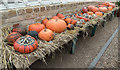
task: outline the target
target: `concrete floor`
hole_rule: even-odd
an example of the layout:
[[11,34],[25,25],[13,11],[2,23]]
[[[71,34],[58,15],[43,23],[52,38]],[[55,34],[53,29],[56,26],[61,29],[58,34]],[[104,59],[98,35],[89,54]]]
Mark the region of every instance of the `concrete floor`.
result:
[[[105,24],[105,27],[100,26],[100,27],[97,28],[96,33],[94,37],[90,37],[90,36],[85,39],[82,38],[84,37],[79,37],[79,39],[78,39],[75,51],[75,54],[70,54],[70,46],[63,46],[65,47],[61,52],[57,51],[56,50],[56,54],[55,52],[52,59],[52,56],[47,56],[46,59],[47,65],[41,61],[39,60],[33,63],[30,67],[31,68],[87,68],[92,61],[101,49],[116,29],[118,25],[118,18],[114,18],[113,20],[108,22],[108,23]],[[96,68],[111,68],[109,67],[113,68],[117,67],[117,63],[115,62],[117,62],[118,54],[118,35],[116,35],[116,36],[109,46],[108,48],[96,66]]]

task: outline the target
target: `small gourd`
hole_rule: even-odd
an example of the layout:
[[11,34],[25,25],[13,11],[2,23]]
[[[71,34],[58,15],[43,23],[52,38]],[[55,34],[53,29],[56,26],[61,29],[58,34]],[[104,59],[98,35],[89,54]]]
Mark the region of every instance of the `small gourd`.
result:
[[74,25],[72,24],[68,24],[67,27],[68,30],[74,30]]

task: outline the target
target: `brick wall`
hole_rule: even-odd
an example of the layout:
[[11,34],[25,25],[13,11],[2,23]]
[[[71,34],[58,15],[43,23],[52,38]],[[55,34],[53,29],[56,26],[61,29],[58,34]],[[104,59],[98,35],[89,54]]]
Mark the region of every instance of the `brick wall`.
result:
[[14,24],[19,23],[23,25],[26,25],[34,23],[41,22],[41,20],[48,17],[49,18],[56,15],[56,13],[61,12],[65,13],[63,14],[66,15],[70,13],[71,12],[75,12],[73,11],[80,10],[83,6],[83,5],[87,6],[92,4],[93,5],[97,4],[99,3],[91,2],[78,2],[80,3],[76,3],[60,4],[55,5],[43,6],[36,6],[21,8],[6,10],[4,10],[0,11],[1,16],[0,18],[0,22],[1,20],[0,24],[2,24],[1,27],[7,26],[8,25],[12,26]]

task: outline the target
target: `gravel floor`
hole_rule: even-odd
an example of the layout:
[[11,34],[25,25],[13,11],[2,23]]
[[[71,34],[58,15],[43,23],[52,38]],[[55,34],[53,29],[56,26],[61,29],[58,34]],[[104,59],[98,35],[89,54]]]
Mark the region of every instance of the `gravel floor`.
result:
[[[94,37],[88,37],[85,39],[81,38],[83,37],[79,37],[79,39],[78,39],[75,51],[75,54],[71,54],[69,53],[70,51],[70,46],[64,46],[65,48],[60,52],[56,51],[54,58],[50,57],[52,56],[47,56],[46,59],[47,65],[41,61],[39,60],[34,63],[29,67],[32,68],[87,68],[92,61],[98,53],[104,44],[105,44],[112,34],[116,29],[118,25],[118,18],[114,18],[114,19],[106,24],[105,23],[105,27],[100,26],[100,27],[97,28],[96,33]],[[117,46],[117,37],[115,37],[111,44],[100,60],[96,67],[98,68],[101,67],[99,68],[108,67],[117,67],[117,66],[116,62],[118,57],[117,54],[118,53]]]
[[[96,66],[96,68],[117,68],[118,66],[118,32],[112,41],[103,55]],[[118,21],[117,19],[115,22],[116,24]],[[116,21],[117,21],[117,22],[116,22]]]
[[114,38],[109,46],[101,58],[96,66],[96,68],[117,68],[118,54],[118,34],[116,34],[115,38]]

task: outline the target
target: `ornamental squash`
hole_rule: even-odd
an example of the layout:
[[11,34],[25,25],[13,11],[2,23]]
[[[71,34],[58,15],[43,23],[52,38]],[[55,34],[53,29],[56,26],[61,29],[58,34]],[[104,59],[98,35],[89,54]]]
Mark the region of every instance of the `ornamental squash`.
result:
[[35,38],[36,39],[38,39],[38,33],[35,31],[29,31],[28,34],[29,35]]
[[45,28],[45,25],[40,23],[37,23],[29,25],[28,30],[29,31],[37,31],[38,33],[43,29]]
[[83,7],[82,10],[83,13],[87,13],[88,9],[87,7]]
[[53,39],[53,37],[54,33],[49,29],[44,29],[38,33],[40,34],[38,35],[40,39],[47,41],[49,41]]
[[13,27],[12,32],[17,32],[21,34],[21,35],[25,35],[27,33],[27,29],[23,26],[19,24],[14,24]]
[[38,44],[36,40],[34,40],[36,39],[30,36],[31,35],[28,35],[21,37],[17,39],[14,43],[14,49],[19,52],[22,53],[29,53],[33,51],[37,48]]
[[68,18],[68,17],[64,19],[67,24],[71,23],[71,18]]
[[6,41],[10,44],[13,44],[18,38],[22,36],[20,33],[16,32],[13,32],[9,34],[5,40]]
[[71,24],[75,25],[77,22],[77,20],[71,19]]
[[66,24],[64,20],[60,19],[51,19],[47,22],[46,27],[54,32],[59,33],[63,32],[66,28]]
[[68,24],[67,27],[68,30],[74,30],[74,25],[72,24]]

